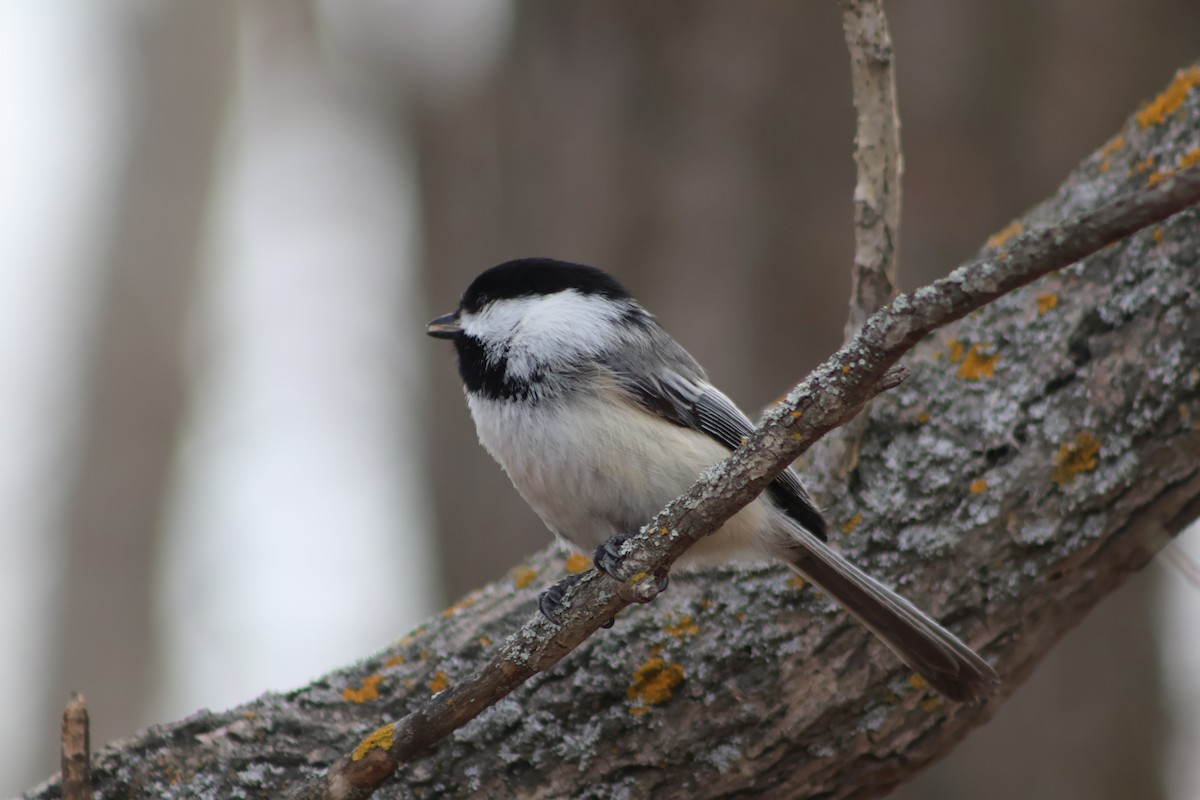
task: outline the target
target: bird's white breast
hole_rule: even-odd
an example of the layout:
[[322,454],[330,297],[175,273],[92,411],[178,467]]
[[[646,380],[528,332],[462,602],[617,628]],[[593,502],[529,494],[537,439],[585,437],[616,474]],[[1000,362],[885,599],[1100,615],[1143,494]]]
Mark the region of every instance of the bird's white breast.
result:
[[[534,407],[521,403],[469,394],[467,399],[482,444],[504,469],[519,492],[552,531],[587,552],[615,534],[630,534],[651,520],[660,509],[691,486],[705,469],[729,455],[727,448],[700,432],[676,425],[647,412],[615,390],[602,390],[601,394],[561,399]],[[738,558],[762,558],[781,513],[761,497],[689,551],[680,564],[720,563]]]

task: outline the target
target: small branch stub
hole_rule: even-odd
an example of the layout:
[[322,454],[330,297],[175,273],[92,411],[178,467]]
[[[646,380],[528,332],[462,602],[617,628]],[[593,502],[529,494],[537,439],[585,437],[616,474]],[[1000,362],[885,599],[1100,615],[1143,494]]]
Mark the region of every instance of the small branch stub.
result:
[[62,790],[64,800],[92,800],[93,794],[90,759],[90,736],[89,719],[84,696],[76,692],[72,692],[64,710],[62,718],[60,751],[61,749]]

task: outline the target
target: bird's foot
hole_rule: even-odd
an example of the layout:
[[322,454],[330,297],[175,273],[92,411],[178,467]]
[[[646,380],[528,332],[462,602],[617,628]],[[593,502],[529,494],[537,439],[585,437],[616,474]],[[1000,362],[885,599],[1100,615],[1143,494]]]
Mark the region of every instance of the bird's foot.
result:
[[635,572],[628,569],[625,556],[621,552],[622,546],[631,537],[619,534],[611,537],[596,548],[593,561],[595,568],[622,584],[625,590],[621,593],[631,601],[642,603],[649,602],[666,590],[669,584],[669,577],[667,573],[652,573],[640,571]]

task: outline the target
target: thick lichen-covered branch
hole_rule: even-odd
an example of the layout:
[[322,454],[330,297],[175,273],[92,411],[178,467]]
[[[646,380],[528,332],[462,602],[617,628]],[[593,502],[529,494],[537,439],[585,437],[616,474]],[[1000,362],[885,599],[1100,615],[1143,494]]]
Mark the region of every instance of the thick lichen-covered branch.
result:
[[[874,402],[857,469],[830,496],[826,510],[851,557],[937,616],[995,664],[1010,692],[1060,635],[1200,512],[1200,220],[1194,210],[1154,223],[1196,198],[1200,180],[1179,158],[1200,145],[1200,99],[1191,88],[1144,126],[1134,120],[1071,177],[1057,196],[1026,216],[973,263],[932,286],[900,298],[773,412],[749,443],[658,519],[630,557],[648,573],[663,568],[689,538],[718,525],[812,438],[867,399],[906,347],[910,379]],[[300,796],[376,797],[465,796],[714,798],[738,793],[766,797],[877,795],[946,750],[988,715],[1001,698],[978,710],[943,702],[834,605],[772,567],[717,571],[698,579],[677,576],[658,602],[623,610],[611,632],[583,638],[625,603],[608,580],[589,575],[575,588],[565,627],[554,630],[534,616],[535,593],[562,574],[555,557],[544,552],[504,581],[477,591],[383,653],[294,692],[155,728],[96,756],[93,773],[96,797],[216,798],[278,796],[308,778]],[[1085,260],[1008,295],[1014,285],[1091,253]],[[53,781],[26,796],[34,800],[62,797]],[[1143,230],[1109,248],[1105,240]],[[1150,173],[1174,170],[1148,187]],[[941,320],[960,319],[928,336]],[[524,623],[495,653],[497,641]]]
[[688,493],[672,504],[626,545],[631,578],[623,584],[593,572],[572,587],[560,627],[536,615],[500,646],[489,661],[458,684],[453,684],[392,726],[391,746],[352,754],[337,762],[326,776],[295,796],[336,799],[360,797],[393,769],[424,754],[430,747],[536,674],[550,668],[629,604],[654,599],[657,583],[677,557],[752,500],[783,469],[819,437],[852,416],[883,387],[885,376],[908,350],[931,331],[959,319],[1003,295],[1096,252],[1100,248],[1200,202],[1200,168],[1179,173],[1153,187],[1138,190],[1064,222],[1025,232],[1007,243],[1007,249],[957,269],[944,279],[900,297],[870,318],[856,336],[794,389],[740,449],[702,478]]

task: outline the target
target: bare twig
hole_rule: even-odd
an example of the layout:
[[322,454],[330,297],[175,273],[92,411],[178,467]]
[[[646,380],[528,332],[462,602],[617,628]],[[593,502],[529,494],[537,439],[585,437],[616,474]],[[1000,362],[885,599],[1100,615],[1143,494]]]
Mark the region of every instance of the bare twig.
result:
[[[893,298],[897,290],[896,268],[901,208],[901,180],[903,168],[892,47],[882,0],[842,0],[844,34],[850,56],[853,93],[857,122],[854,157],[858,174],[854,190],[855,246],[848,317],[843,342],[849,342],[868,318]],[[819,466],[815,473],[833,481],[842,481],[858,463],[858,448],[866,426],[866,413],[861,413],[831,436],[824,438],[814,459]]]
[[92,800],[93,794],[90,761],[90,736],[89,719],[84,696],[76,692],[72,692],[63,712],[61,730],[61,744],[62,800]]
[[849,342],[869,317],[893,298],[897,290],[896,275],[897,254],[901,209],[901,179],[903,170],[892,47],[882,0],[842,0],[844,33],[850,55],[853,92],[857,118],[854,155],[857,169],[857,178],[854,193],[855,223],[855,252],[849,312],[844,341]]
[[501,645],[489,661],[464,680],[434,696],[402,720],[382,726],[329,768],[326,774],[303,785],[290,795],[298,800],[360,800],[369,796],[398,766],[415,759],[533,675],[550,668],[629,603],[653,599],[653,587],[677,557],[751,501],[786,466],[820,436],[852,416],[866,401],[903,379],[895,364],[924,335],[1046,274],[1073,263],[1111,243],[1200,202],[1200,168],[1191,168],[1062,223],[1025,233],[1010,241],[1003,253],[965,265],[935,283],[899,297],[886,308],[870,317],[857,336],[790,392],[785,402],[771,411],[746,443],[671,504],[626,545],[626,565],[634,577],[622,584],[590,571],[568,592],[562,625],[556,628],[537,615]]

